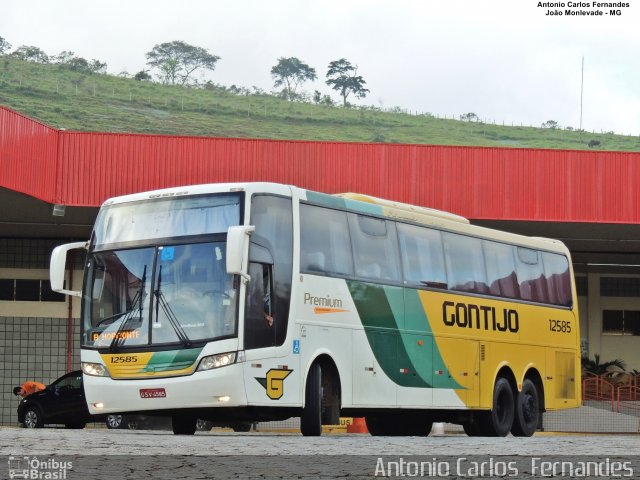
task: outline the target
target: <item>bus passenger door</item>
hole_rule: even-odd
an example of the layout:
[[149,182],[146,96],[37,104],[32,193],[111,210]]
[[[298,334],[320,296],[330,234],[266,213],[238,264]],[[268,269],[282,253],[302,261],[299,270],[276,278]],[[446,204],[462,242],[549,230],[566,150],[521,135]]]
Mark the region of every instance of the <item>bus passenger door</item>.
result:
[[[273,294],[273,265],[251,261],[249,265],[249,274],[251,279],[247,284],[244,327],[245,373],[245,385],[248,402],[253,405],[277,406],[299,402],[299,391],[295,377],[300,376],[298,355],[287,355],[283,353],[287,346],[277,346],[277,336],[278,328],[286,328],[286,324],[278,317]],[[294,358],[298,362],[293,364]]]

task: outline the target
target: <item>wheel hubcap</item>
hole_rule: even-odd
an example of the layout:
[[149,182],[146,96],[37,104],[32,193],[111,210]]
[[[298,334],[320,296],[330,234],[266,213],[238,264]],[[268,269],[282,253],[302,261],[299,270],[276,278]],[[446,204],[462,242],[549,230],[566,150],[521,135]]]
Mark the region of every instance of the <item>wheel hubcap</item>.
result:
[[25,425],[29,428],[35,428],[35,427],[37,423],[37,415],[34,411],[30,410],[25,414],[25,419],[24,421]]
[[118,415],[110,415],[107,420],[110,427],[114,428],[118,428],[120,426],[122,419],[122,417]]

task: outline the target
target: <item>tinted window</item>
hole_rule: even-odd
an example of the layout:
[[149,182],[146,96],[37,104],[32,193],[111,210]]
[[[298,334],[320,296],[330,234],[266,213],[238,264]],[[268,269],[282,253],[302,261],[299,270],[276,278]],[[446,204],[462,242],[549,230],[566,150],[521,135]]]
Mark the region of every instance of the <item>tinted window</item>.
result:
[[14,279],[0,279],[0,300],[14,300]]
[[409,282],[439,288],[446,288],[447,284],[441,235],[440,231],[436,230],[398,223],[397,228],[405,280]]
[[398,250],[393,223],[380,219],[354,214],[349,214],[349,223],[351,235],[356,276],[368,278],[375,280],[387,280],[400,281],[400,276]]
[[449,289],[478,293],[488,293],[489,289],[487,283],[481,240],[475,238],[459,235],[447,233],[443,233],[443,237]]
[[310,273],[321,272],[343,275],[353,275],[353,267],[347,221],[347,217],[345,212],[307,205],[300,205],[301,251],[301,271],[305,271]]
[[66,297],[62,294],[52,291],[50,281],[46,280],[41,280],[41,301],[64,302]]
[[40,280],[27,280],[17,279],[15,282],[15,300],[20,301],[40,301]]
[[568,259],[562,255],[543,252],[542,255],[545,274],[548,293],[549,302],[555,304],[569,306],[572,304],[572,297],[570,276]]
[[485,256],[489,292],[493,295],[511,298],[518,298],[520,294],[516,272],[513,246],[485,240],[482,242]]
[[540,258],[541,254],[534,250],[522,247],[516,247],[517,252],[516,267],[520,290],[520,297],[524,300],[549,303],[548,292],[546,279],[544,275],[542,262]]
[[604,334],[623,335],[632,335],[636,336],[640,335],[640,311],[624,310],[603,310],[603,325],[602,330]]
[[82,386],[82,374],[75,374],[70,376],[64,377],[58,381],[54,385],[55,390],[65,389],[80,389]]
[[276,345],[276,330],[283,321],[273,309],[272,300],[272,289],[271,266],[252,262],[249,266],[249,273],[251,280],[247,285],[247,299],[245,317],[245,336],[244,341],[246,349],[262,348]]
[[276,344],[280,345],[285,341],[289,312],[289,305],[291,293],[291,286],[293,255],[293,216],[291,199],[268,195],[257,195],[252,198],[251,223],[257,228],[251,239],[252,243],[268,250],[274,262],[271,282],[273,290],[272,294],[273,300],[272,308],[274,313]]

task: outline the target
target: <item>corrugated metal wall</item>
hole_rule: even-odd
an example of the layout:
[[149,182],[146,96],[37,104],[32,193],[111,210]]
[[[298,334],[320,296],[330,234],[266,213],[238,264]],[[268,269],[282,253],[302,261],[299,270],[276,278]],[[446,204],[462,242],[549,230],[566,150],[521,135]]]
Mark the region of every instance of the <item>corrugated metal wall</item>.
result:
[[8,109],[0,107],[0,186],[53,202],[56,198],[57,151],[58,131]]
[[449,211],[474,219],[562,221],[608,223],[640,223],[640,153],[548,150],[497,148],[281,141],[70,132],[60,131],[56,156],[56,132],[0,107],[0,160],[3,172],[1,184],[47,201],[79,206],[96,206],[111,196],[158,188],[199,183],[247,181],[271,181],[291,184],[328,193],[354,191]]

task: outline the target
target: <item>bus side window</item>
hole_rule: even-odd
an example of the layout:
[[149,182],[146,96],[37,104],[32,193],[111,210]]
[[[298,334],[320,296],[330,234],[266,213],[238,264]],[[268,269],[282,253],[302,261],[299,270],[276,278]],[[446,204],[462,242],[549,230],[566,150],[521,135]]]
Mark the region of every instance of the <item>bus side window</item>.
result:
[[477,238],[451,233],[442,233],[443,237],[449,289],[484,294],[489,293],[489,287],[487,283],[486,271],[481,240]]
[[404,278],[408,283],[435,288],[447,289],[447,282],[441,234],[438,230],[398,223],[397,229],[404,272]]
[[276,331],[279,327],[273,299],[273,278],[271,265],[252,262],[249,266],[250,281],[247,285],[247,294],[245,318],[245,333],[244,340],[246,349],[270,347],[276,345]]
[[540,260],[541,252],[536,251],[525,247],[517,247],[516,265],[521,297],[524,300],[546,303],[549,303],[546,279],[544,275],[542,262]]

